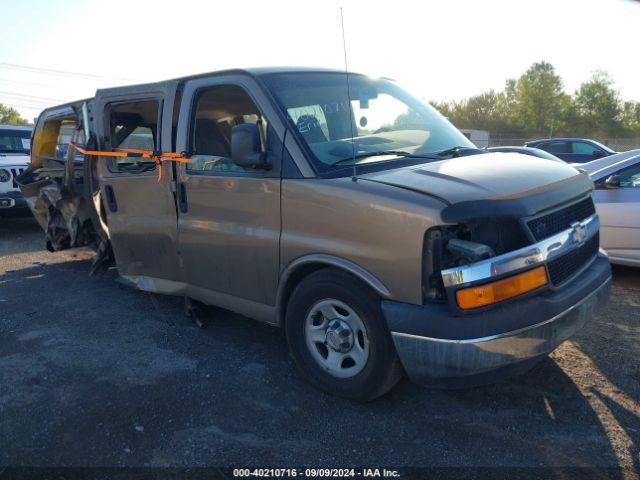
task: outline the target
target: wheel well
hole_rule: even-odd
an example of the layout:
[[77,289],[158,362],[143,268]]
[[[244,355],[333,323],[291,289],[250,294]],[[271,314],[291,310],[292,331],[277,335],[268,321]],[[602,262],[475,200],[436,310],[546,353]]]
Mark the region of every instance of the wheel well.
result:
[[359,277],[348,270],[335,265],[319,262],[309,262],[297,268],[285,279],[285,283],[281,290],[280,296],[278,300],[278,321],[279,325],[284,325],[288,303],[292,293],[296,287],[304,278],[317,271],[324,269],[333,269],[339,271],[348,275],[356,281],[378,294],[374,289]]

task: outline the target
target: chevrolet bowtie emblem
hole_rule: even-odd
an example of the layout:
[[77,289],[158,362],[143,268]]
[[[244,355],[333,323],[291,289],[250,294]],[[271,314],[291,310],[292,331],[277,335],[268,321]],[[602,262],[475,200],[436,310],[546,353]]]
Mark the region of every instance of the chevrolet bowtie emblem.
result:
[[572,230],[571,233],[571,240],[574,245],[581,245],[585,242],[587,235],[587,231],[585,225],[578,222],[574,222],[570,225]]

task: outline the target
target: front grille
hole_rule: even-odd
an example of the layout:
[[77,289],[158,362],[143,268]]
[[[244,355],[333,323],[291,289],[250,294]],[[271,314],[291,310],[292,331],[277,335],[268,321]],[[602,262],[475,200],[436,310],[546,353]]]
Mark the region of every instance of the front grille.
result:
[[16,181],[16,177],[23,173],[24,169],[25,168],[12,168],[10,169],[12,176],[13,188],[18,188],[18,185]]
[[599,249],[599,234],[597,233],[581,246],[559,257],[552,260],[548,263],[548,269],[550,280],[553,285],[558,286],[562,284],[569,279],[597,254]]
[[569,206],[553,212],[531,220],[526,223],[535,240],[539,241],[570,228],[571,223],[583,220],[589,217],[595,213],[595,208],[591,196],[581,201]]

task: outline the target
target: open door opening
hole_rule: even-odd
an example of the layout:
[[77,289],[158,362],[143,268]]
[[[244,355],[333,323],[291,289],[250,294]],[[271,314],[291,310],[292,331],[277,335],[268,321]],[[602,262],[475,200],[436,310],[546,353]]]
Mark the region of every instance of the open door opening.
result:
[[82,117],[83,101],[78,103],[44,112],[40,117],[35,128],[31,145],[31,162],[29,167],[17,180],[26,201],[38,222],[45,232],[47,250],[54,251],[83,246],[91,246],[97,249],[99,242],[91,217],[93,206],[87,203],[84,194],[84,156],[69,146],[70,142],[84,144],[86,135]]

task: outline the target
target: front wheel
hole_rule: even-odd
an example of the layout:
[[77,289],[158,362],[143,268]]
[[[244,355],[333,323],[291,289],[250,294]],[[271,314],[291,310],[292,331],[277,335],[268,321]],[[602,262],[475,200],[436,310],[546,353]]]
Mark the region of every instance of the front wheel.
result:
[[296,363],[310,381],[319,388],[333,394],[360,401],[372,400],[384,394],[394,386],[402,375],[402,369],[380,308],[380,300],[371,290],[344,272],[332,269],[324,269],[310,275],[302,281],[294,291],[289,301],[286,316],[286,333],[289,346]]

